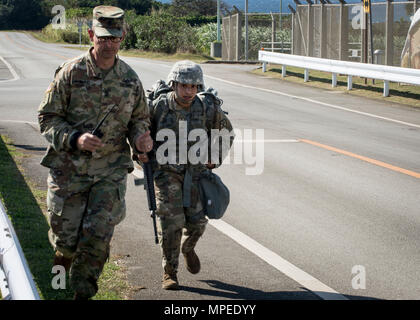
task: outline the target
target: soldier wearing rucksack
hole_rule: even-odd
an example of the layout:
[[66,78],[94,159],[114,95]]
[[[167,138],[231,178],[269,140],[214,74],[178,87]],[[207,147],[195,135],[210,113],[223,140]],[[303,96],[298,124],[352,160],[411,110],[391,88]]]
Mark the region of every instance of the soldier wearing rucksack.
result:
[[[154,141],[154,156],[150,160],[146,154],[138,155],[140,161],[145,162],[149,160],[153,162],[157,207],[159,242],[161,246],[163,271],[162,288],[167,290],[178,289],[178,281],[177,277],[179,254],[183,253],[187,270],[193,274],[200,272],[200,261],[195,251],[195,247],[199,239],[203,235],[208,220],[200,197],[199,182],[200,175],[221,165],[223,158],[223,152],[219,157],[217,163],[211,163],[210,151],[211,147],[209,142],[208,150],[200,149],[194,156],[203,156],[207,150],[207,162],[192,163],[187,153],[197,141],[189,141],[188,136],[194,128],[203,130],[209,138],[211,129],[225,130],[233,132],[231,123],[221,108],[222,101],[211,91],[205,91],[202,68],[191,61],[180,61],[173,66],[166,83],[159,80],[152,90],[148,92],[149,106],[151,117],[151,134]],[[232,145],[233,139],[232,135],[228,148]],[[161,135],[166,132],[164,140]]]

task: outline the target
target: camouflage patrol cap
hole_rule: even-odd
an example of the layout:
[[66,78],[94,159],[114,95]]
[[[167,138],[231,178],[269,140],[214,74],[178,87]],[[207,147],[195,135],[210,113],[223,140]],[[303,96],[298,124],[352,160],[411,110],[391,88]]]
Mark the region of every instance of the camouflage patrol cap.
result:
[[167,81],[168,85],[171,85],[172,82],[177,82],[185,84],[193,84],[197,85],[202,88],[198,91],[202,91],[206,88],[204,86],[203,71],[199,65],[191,61],[187,60],[183,60],[175,63],[170,72],[168,76]]
[[122,37],[123,33],[124,15],[124,11],[118,7],[108,6],[98,6],[93,9],[93,23],[92,25],[95,35],[99,37],[110,36],[118,37]]

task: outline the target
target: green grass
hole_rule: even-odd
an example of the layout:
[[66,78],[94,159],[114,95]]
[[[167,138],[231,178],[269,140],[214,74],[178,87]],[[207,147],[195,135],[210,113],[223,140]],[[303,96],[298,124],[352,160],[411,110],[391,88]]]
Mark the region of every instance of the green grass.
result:
[[24,158],[24,154],[17,151],[10,140],[4,136],[0,136],[0,173],[2,177],[0,185],[0,197],[7,211],[9,218],[13,225],[37,287],[41,298],[44,299],[65,299],[71,297],[71,293],[66,290],[54,290],[51,286],[52,275],[51,271],[53,258],[53,251],[49,243],[47,234],[49,227],[43,212],[45,193],[39,190],[31,191],[36,189],[31,184],[26,181],[19,168],[19,165]]
[[44,42],[48,43],[67,44],[67,43],[61,40],[57,39],[53,39],[49,37],[40,31],[23,31],[26,33],[31,35],[38,40]]
[[[24,172],[20,164],[30,155],[17,151],[12,142],[7,136],[0,135],[0,198],[4,205],[15,230],[36,285],[41,299],[52,300],[67,300],[73,298],[73,293],[69,286],[64,290],[56,290],[52,288],[51,282],[55,274],[51,273],[54,253],[47,236],[49,227],[46,217],[46,191],[37,189]],[[98,284],[99,290],[94,299],[99,300],[113,300],[126,299],[131,292],[125,276],[125,270],[118,259],[112,256],[109,262],[107,262]]]
[[103,271],[99,280],[98,285],[99,289],[93,300],[124,300],[128,298],[130,294],[132,289],[128,283],[126,276],[126,270],[120,257],[115,256],[111,257],[109,262],[105,264]]
[[[118,53],[119,56],[134,57],[140,58],[157,60],[174,62],[181,60],[189,60],[193,61],[197,63],[202,63],[206,61],[212,60],[216,60],[218,58],[213,58],[209,56],[199,54],[185,53],[165,54],[167,53],[153,52],[145,51],[134,49],[128,50],[120,50]],[[65,46],[65,48],[77,50],[82,51],[86,51],[88,47],[70,46]]]
[[[211,60],[217,60],[214,58],[206,55],[200,54],[184,53],[180,53],[170,54],[157,52],[145,51],[134,49],[128,50],[120,50],[118,54],[121,56],[134,57],[149,59],[168,61],[191,60],[195,62],[200,63]],[[28,31],[28,33],[37,39],[41,41],[51,43],[70,44],[51,37],[39,31]],[[77,50],[87,51],[86,45],[82,45],[82,47],[78,46],[66,46],[66,48]]]
[[367,79],[366,84],[364,78],[357,77],[353,77],[353,90],[347,90],[347,76],[343,75],[337,77],[337,87],[332,89],[331,80],[331,73],[313,70],[309,72],[310,77],[308,82],[304,82],[304,69],[295,67],[287,67],[286,77],[282,79],[281,72],[281,67],[274,65],[270,65],[267,69],[266,73],[262,73],[262,69],[254,70],[252,73],[269,77],[277,78],[296,83],[299,83],[315,87],[337,91],[342,91],[347,94],[351,94],[375,99],[390,102],[402,104],[414,107],[420,108],[420,86],[399,84],[399,83],[390,82],[390,95],[387,97],[383,97],[383,80],[375,80],[375,84],[372,83],[372,79]]

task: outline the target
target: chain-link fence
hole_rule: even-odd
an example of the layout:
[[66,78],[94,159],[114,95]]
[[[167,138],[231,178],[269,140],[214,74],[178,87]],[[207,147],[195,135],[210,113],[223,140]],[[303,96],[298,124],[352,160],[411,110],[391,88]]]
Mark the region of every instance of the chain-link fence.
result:
[[373,50],[371,50],[371,44],[368,15],[363,12],[362,4],[327,4],[297,5],[296,12],[293,16],[293,40],[294,38],[293,49],[294,54],[332,59],[363,62],[372,62],[389,65],[400,66],[401,62],[401,54],[410,24],[410,20],[418,6],[415,2],[387,2],[371,3],[372,19],[372,36]]
[[281,29],[279,13],[248,13],[248,23],[245,22],[245,15],[240,13],[230,16],[224,17],[222,21],[223,25],[222,42],[222,60],[245,60],[245,48],[248,47],[247,60],[258,60],[258,52],[261,48],[272,51],[279,52],[285,52],[290,53],[291,49],[291,14],[282,14]]
[[244,13],[223,18],[222,51],[223,60],[245,60],[246,55],[244,49],[248,47],[247,60],[258,60],[258,51],[262,48],[269,51],[282,52],[308,56],[347,61],[368,62],[397,66],[401,66],[401,54],[406,40],[411,18],[420,5],[416,0],[408,2],[377,2],[371,4],[372,18],[372,30],[373,50],[371,50],[371,44],[368,15],[364,13],[362,3],[344,4],[304,4],[296,5],[296,10],[290,14],[282,14],[281,20],[279,13],[270,13],[262,14],[248,13],[248,22],[246,25]]

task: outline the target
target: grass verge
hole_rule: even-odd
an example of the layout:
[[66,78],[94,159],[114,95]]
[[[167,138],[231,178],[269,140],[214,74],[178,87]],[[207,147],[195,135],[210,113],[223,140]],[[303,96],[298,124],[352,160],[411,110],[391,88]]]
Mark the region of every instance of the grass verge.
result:
[[[0,188],[0,198],[4,205],[15,230],[37,287],[41,299],[50,300],[66,300],[74,298],[71,288],[54,290],[51,284],[54,274],[52,273],[53,251],[48,239],[47,233],[49,228],[46,216],[46,191],[38,189],[25,174],[21,164],[29,155],[17,150],[12,141],[6,136],[0,134],[0,173],[1,177]],[[116,300],[127,299],[130,294],[130,287],[127,282],[122,261],[117,257],[111,257],[105,266],[98,284],[99,290],[94,300]],[[65,282],[68,283],[68,277]]]
[[353,90],[347,90],[347,76],[343,75],[339,75],[337,78],[337,87],[333,88],[331,84],[331,73],[313,70],[310,70],[309,82],[304,82],[304,69],[296,67],[287,67],[286,77],[282,79],[281,72],[281,66],[273,65],[269,65],[266,73],[263,73],[261,68],[253,71],[252,73],[269,77],[277,78],[296,83],[299,83],[319,88],[337,91],[341,91],[347,94],[351,94],[369,98],[373,98],[378,100],[402,104],[417,108],[420,108],[420,86],[402,84],[390,82],[390,95],[387,97],[383,97],[383,80],[375,80],[375,84],[372,83],[372,79],[367,79],[367,83],[365,85],[365,78],[353,77]]

